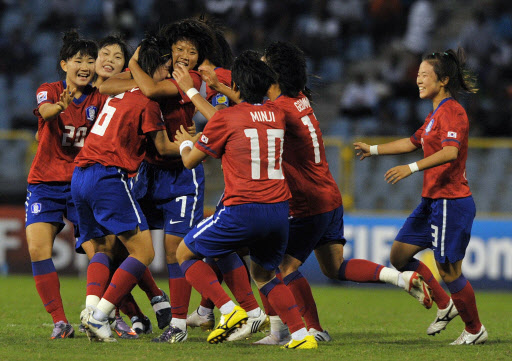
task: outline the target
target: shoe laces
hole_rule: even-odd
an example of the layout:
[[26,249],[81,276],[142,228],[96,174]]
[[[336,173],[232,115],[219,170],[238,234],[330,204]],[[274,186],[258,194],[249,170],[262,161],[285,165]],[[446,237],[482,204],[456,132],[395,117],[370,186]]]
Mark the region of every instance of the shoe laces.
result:
[[165,330],[159,338],[160,340],[165,341],[169,341],[173,335],[179,333],[183,331],[177,327],[171,325]]

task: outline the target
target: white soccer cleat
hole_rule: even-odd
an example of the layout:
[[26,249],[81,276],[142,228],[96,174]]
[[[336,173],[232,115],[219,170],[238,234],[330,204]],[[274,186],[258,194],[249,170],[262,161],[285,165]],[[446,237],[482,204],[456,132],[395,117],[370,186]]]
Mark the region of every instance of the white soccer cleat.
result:
[[462,334],[453,342],[449,344],[451,345],[471,345],[482,344],[486,342],[488,338],[488,334],[484,326],[482,324],[480,331],[476,334],[472,334],[464,330],[463,330]]
[[417,299],[425,308],[430,309],[433,303],[433,300],[430,288],[419,273],[412,271],[405,271],[400,275],[404,281],[404,288],[406,292],[407,292]]
[[327,331],[327,330],[320,331],[313,328],[312,328],[308,330],[308,334],[312,336],[319,342],[329,342],[333,340]]
[[112,337],[112,333],[108,319],[104,321],[100,321],[96,320],[93,316],[94,311],[94,307],[88,306],[81,312],[80,316],[81,324],[85,327],[87,335],[90,341],[111,342],[118,342],[114,337]]
[[270,321],[268,317],[263,310],[260,310],[260,315],[257,317],[249,317],[246,324],[244,324],[239,328],[238,328],[232,333],[228,336],[227,341],[235,341],[249,338],[253,334],[268,328]]
[[448,305],[445,309],[438,309],[436,319],[429,326],[427,330],[427,334],[430,335],[435,336],[435,334],[439,333],[446,328],[447,324],[454,318],[458,315],[458,310],[450,297],[450,301]]
[[215,326],[215,317],[213,311],[205,315],[199,315],[197,308],[194,312],[187,316],[186,322],[187,326],[193,328],[200,327],[204,331],[208,331],[212,330]]
[[278,336],[274,333],[272,333],[262,339],[258,341],[253,343],[253,345],[281,345],[281,346],[285,345],[291,341],[291,336],[288,331],[287,335],[280,335],[281,337]]

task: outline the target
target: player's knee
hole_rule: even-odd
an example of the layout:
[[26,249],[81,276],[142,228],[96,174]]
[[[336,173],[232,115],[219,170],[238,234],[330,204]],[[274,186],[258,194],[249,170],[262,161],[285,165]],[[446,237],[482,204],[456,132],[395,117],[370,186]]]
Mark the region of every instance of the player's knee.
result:
[[408,259],[404,258],[400,253],[392,251],[390,255],[390,262],[397,270],[401,270],[405,267],[408,262]]

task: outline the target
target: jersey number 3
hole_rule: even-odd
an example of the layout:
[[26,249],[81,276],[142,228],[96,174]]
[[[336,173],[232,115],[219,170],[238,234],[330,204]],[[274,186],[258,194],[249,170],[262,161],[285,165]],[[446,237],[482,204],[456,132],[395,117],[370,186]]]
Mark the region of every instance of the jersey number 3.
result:
[[[268,165],[267,169],[268,173],[268,179],[284,179],[281,165],[282,161],[282,154],[283,150],[282,146],[284,137],[284,129],[267,129],[268,159]],[[245,136],[250,139],[251,155],[251,173],[252,179],[261,179],[261,174],[260,167],[261,159],[258,132],[256,128],[244,129]],[[276,139],[279,139],[280,148],[276,154]],[[278,165],[276,169],[276,162],[278,162]]]

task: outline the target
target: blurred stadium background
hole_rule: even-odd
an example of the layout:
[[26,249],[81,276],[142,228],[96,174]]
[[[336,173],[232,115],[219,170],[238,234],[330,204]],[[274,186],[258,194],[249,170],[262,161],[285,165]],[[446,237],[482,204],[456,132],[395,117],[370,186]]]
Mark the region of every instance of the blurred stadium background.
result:
[[[111,32],[122,33],[134,49],[146,31],[156,29],[163,24],[187,17],[206,14],[216,18],[225,26],[225,32],[235,55],[246,49],[262,50],[272,40],[289,40],[300,46],[307,54],[316,114],[321,123],[331,168],[343,194],[346,213],[347,257],[354,256],[388,264],[389,247],[404,219],[420,200],[422,175],[416,175],[392,187],[383,181],[383,173],[393,165],[408,163],[421,157],[420,153],[358,162],[351,145],[355,139],[364,139],[371,143],[408,136],[422,124],[432,104],[418,99],[415,82],[419,59],[423,53],[461,46],[467,50],[469,64],[479,77],[479,94],[462,98],[471,122],[467,173],[477,206],[478,213],[464,271],[475,287],[512,290],[512,161],[512,39],[512,3],[508,0],[253,0],[86,0],[0,0],[0,273],[30,273],[30,263],[24,237],[24,201],[26,194],[26,176],[35,151],[34,136],[37,129],[37,118],[31,113],[36,105],[35,92],[40,83],[59,80],[56,68],[63,30],[77,27],[82,35],[98,40]],[[73,240],[69,227],[56,239],[54,261],[59,272],[81,273],[88,261],[73,252]],[[219,162],[207,161],[206,207],[213,208],[222,193],[223,183]],[[326,282],[311,258],[306,264],[307,273],[315,282]],[[165,275],[164,257],[157,257],[151,269],[157,274]],[[431,252],[423,255],[426,261],[432,262]],[[205,122],[198,116],[197,123]]]

